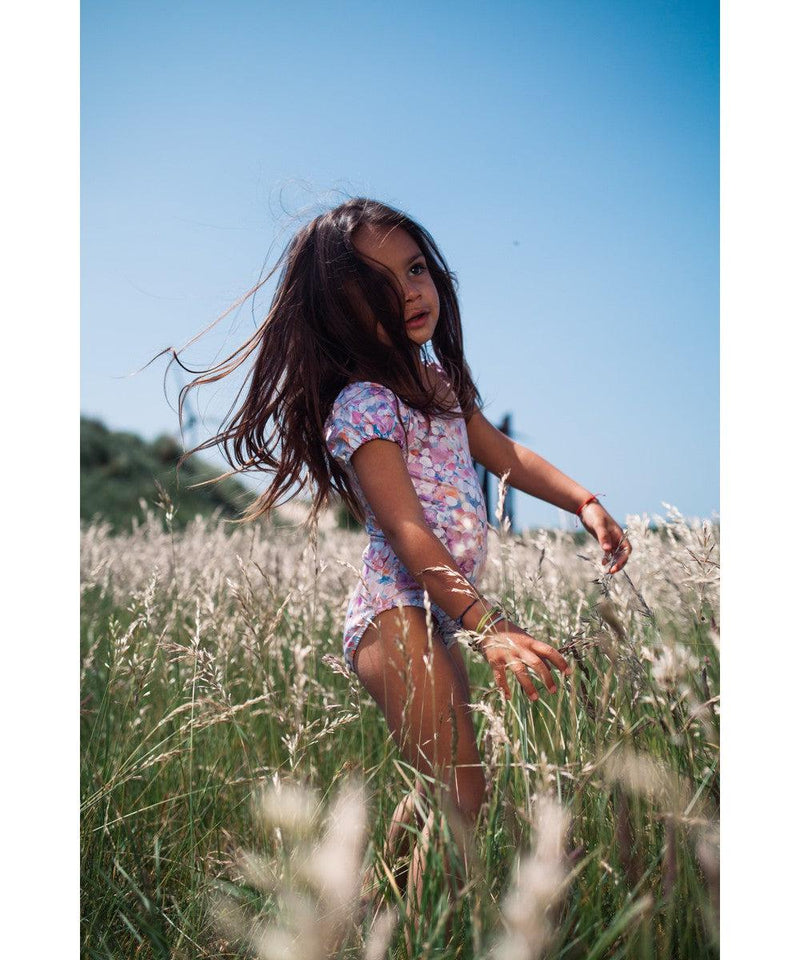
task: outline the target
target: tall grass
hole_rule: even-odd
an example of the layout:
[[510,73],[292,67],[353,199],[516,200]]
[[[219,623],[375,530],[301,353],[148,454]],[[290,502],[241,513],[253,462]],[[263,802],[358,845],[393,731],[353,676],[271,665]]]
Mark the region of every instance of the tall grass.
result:
[[[530,703],[512,678],[513,699],[505,704],[487,664],[466,647],[477,734],[492,792],[473,837],[473,860],[454,900],[448,900],[446,873],[458,847],[445,817],[437,816],[424,877],[423,923],[413,924],[381,855],[392,809],[415,779],[394,746],[381,713],[342,664],[340,629],[364,544],[363,535],[338,529],[325,517],[311,538],[298,526],[230,528],[212,520],[196,521],[177,534],[151,514],[127,536],[113,536],[104,524],[89,525],[82,535],[82,943],[85,957],[171,957],[356,958],[405,957],[405,934],[416,957],[518,960],[525,958],[700,958],[717,956],[718,900],[719,719],[718,526],[686,520],[671,507],[664,518],[628,517],[627,528],[635,553],[625,570],[609,579],[598,565],[599,550],[565,532],[493,533],[483,591],[500,598],[516,621],[563,650],[577,668],[556,694]],[[376,868],[382,907],[364,914],[358,895],[366,868]],[[445,942],[448,919],[457,934]]]

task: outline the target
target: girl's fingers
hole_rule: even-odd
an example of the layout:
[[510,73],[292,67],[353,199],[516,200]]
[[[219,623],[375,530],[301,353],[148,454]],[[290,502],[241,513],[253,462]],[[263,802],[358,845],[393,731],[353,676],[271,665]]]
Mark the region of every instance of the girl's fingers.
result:
[[608,570],[609,574],[615,573],[623,567],[631,553],[631,545],[627,538],[621,534],[616,548],[604,561],[604,563],[613,563],[613,566]]
[[497,683],[507,700],[511,697],[506,672],[510,667],[528,698],[532,700],[539,700],[539,695],[530,674],[534,673],[551,694],[557,691],[557,687],[548,662],[567,675],[571,674],[571,669],[561,653],[549,645],[535,640],[528,635],[528,642],[531,646],[524,647],[509,634],[504,637],[506,642],[498,644],[499,649],[494,651],[492,667]]
[[526,668],[526,664],[519,660],[514,660],[509,665],[526,694],[532,700],[538,700],[539,696]]
[[[512,666],[519,679],[523,676],[527,677],[527,669],[536,673],[550,693],[556,692],[556,685],[552,675],[546,663],[537,655],[525,651],[520,653],[519,657],[512,662]],[[524,670],[521,674],[517,668],[517,665],[521,665]],[[520,680],[527,692],[528,687]]]
[[511,692],[508,685],[506,674],[506,664],[502,663],[494,667],[493,670],[497,684],[503,692],[506,701],[511,699]]
[[610,568],[609,573],[614,573],[623,568],[627,561],[629,555],[629,551],[628,550],[615,558],[613,566]]
[[607,529],[601,526],[597,531],[597,538],[607,558],[613,551],[612,545],[614,541],[612,539]]
[[550,693],[555,693],[557,688],[552,675],[547,665],[542,659],[536,657],[528,659],[527,665],[539,675]]
[[559,651],[546,644],[542,643],[537,646],[536,655],[549,661],[563,673],[568,674],[572,671],[566,660]]

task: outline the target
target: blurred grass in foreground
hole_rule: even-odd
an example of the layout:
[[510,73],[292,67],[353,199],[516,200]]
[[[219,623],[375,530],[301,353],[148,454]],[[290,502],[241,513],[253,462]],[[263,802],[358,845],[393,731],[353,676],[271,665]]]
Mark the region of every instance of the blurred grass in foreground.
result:
[[[130,535],[112,536],[110,524],[90,524],[82,534],[82,950],[85,957],[337,957],[352,958],[405,957],[403,904],[379,868],[385,909],[358,922],[357,897],[363,872],[381,850],[393,807],[413,781],[413,772],[402,763],[376,705],[342,667],[340,628],[366,539],[326,521],[310,539],[300,527],[257,525],[229,530],[214,520],[194,521],[178,533],[152,513]],[[505,705],[487,665],[466,647],[478,739],[492,791],[474,838],[475,865],[452,909],[446,899],[443,858],[454,856],[454,842],[443,820],[437,826],[425,876],[425,922],[415,936],[414,958],[698,958],[718,956],[719,660],[717,525],[688,522],[670,507],[666,518],[630,517],[627,528],[635,552],[624,572],[604,578],[594,543],[577,545],[569,534],[542,531],[520,537],[494,531],[482,590],[501,599],[517,622],[565,651],[577,669],[555,695],[530,704],[512,678],[513,700]],[[442,942],[446,910],[455,909],[455,940]]]

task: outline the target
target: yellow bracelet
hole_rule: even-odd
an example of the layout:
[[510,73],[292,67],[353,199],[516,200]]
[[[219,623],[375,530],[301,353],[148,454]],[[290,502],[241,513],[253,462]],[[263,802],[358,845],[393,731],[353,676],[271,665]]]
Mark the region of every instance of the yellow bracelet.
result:
[[498,605],[493,605],[483,616],[476,627],[474,632],[481,633],[495,614],[503,613],[502,608]]
[[496,617],[495,617],[484,627],[483,633],[485,634],[494,626],[502,620],[506,619],[504,614],[501,609]]

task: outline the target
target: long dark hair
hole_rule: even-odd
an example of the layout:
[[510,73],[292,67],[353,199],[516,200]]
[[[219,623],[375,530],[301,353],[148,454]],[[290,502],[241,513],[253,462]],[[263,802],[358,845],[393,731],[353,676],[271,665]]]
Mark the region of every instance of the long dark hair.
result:
[[[372,199],[353,198],[310,221],[290,241],[272,271],[247,296],[251,295],[280,269],[278,283],[267,316],[251,337],[226,359],[200,373],[179,392],[180,422],[188,390],[228,377],[255,353],[255,362],[218,433],[186,453],[182,460],[201,450],[219,446],[232,469],[225,476],[252,470],[274,473],[269,487],[245,510],[242,521],[268,514],[294,485],[314,491],[309,521],[314,520],[334,489],[361,523],[365,518],[346,471],[328,454],[323,427],[337,394],[351,381],[369,381],[384,384],[406,403],[427,415],[450,419],[462,415],[419,377],[419,347],[406,335],[403,295],[388,271],[359,254],[352,241],[359,227],[402,228],[415,240],[424,255],[440,301],[439,320],[431,340],[435,355],[445,372],[467,420],[482,401],[463,355],[463,341],[455,278],[429,233],[404,213]],[[381,343],[376,333],[380,322],[392,344]]]

